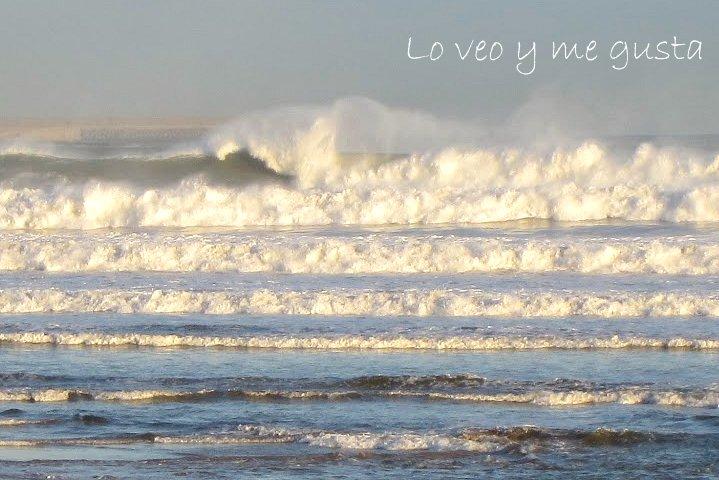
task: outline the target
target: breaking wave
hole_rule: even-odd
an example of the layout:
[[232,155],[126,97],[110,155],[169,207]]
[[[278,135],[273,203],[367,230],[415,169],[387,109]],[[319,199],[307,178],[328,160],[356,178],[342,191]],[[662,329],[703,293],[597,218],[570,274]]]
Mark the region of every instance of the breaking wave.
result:
[[264,288],[250,291],[139,290],[106,289],[67,291],[52,289],[41,290],[21,289],[0,290],[0,313],[80,313],[165,314],[169,313],[287,315],[408,316],[431,316],[555,317],[584,316],[612,318],[631,317],[658,317],[719,316],[719,295],[677,292],[646,293],[613,291],[597,293],[578,291],[539,291],[496,292],[470,289],[448,289],[388,291],[358,290],[341,288],[325,290],[273,290]]
[[113,271],[192,271],[215,272],[223,271],[334,274],[516,272],[549,272],[568,271],[596,274],[641,273],[707,275],[719,273],[719,242],[686,237],[607,239],[568,238],[527,240],[501,236],[486,238],[447,234],[411,235],[374,233],[352,236],[333,236],[275,233],[262,235],[169,233],[155,235],[128,233],[77,235],[59,233],[51,236],[43,236],[31,233],[0,233],[0,270],[16,271],[29,270],[60,272]]
[[[546,390],[540,389],[509,392],[485,393],[433,392],[403,390],[373,391],[362,390],[348,391],[294,390],[251,390],[231,389],[227,390],[207,389],[192,391],[154,390],[102,391],[78,389],[0,390],[0,402],[64,402],[87,401],[112,402],[202,402],[221,399],[230,399],[250,401],[339,401],[388,399],[480,403],[518,403],[542,406],[568,406],[606,404],[635,405],[643,404],[700,408],[719,408],[719,391],[702,389],[656,390],[644,387],[624,387],[590,390],[582,389]],[[0,421],[0,426],[10,426],[41,423],[46,422],[9,419]]]
[[84,159],[19,154],[2,154],[0,149],[0,165],[4,178],[13,179],[16,184],[31,186],[35,183],[40,185],[51,186],[64,183],[80,185],[90,182],[108,182],[144,188],[171,186],[186,178],[201,177],[210,184],[233,186],[240,186],[256,182],[288,182],[291,177],[276,173],[259,160],[245,151],[238,151],[228,155],[221,160],[213,155],[190,154],[166,157],[150,158],[145,157]]
[[711,350],[719,349],[719,338],[695,338],[675,337],[667,338],[640,336],[619,336],[572,338],[553,336],[526,337],[510,336],[481,337],[473,336],[426,337],[395,335],[346,335],[303,337],[283,336],[213,337],[170,335],[158,335],[135,333],[127,334],[69,333],[24,332],[20,333],[0,333],[0,343],[12,344],[95,347],[188,347],[211,348],[332,350],[478,350],[525,350],[548,349],[582,350],[591,349],[656,349]]
[[547,429],[531,426],[487,429],[469,428],[454,432],[426,432],[402,431],[392,432],[309,430],[280,428],[260,425],[240,425],[235,432],[201,434],[177,436],[149,433],[111,437],[4,440],[0,440],[0,447],[32,447],[93,445],[97,446],[147,443],[170,444],[189,444],[228,445],[282,443],[299,443],[322,448],[355,451],[378,451],[399,452],[428,451],[443,452],[462,451],[486,453],[507,451],[521,453],[517,448],[526,443],[543,443],[571,442],[577,446],[611,446],[663,441],[674,439],[679,440],[688,435],[670,434],[601,428],[596,430],[573,430]]
[[[436,142],[437,131],[460,129],[412,112],[393,111],[370,102],[341,101],[329,108],[309,110],[294,117],[290,111],[246,118],[213,133],[194,150],[201,158],[138,161],[115,159],[108,163],[68,162],[42,158],[17,158],[18,150],[5,148],[2,159],[11,172],[0,184],[0,229],[88,229],[114,227],[268,226],[275,225],[473,224],[531,218],[565,221],[592,221],[617,218],[630,221],[719,222],[719,156],[682,147],[660,147],[645,143],[628,155],[596,141],[546,152],[530,148],[479,146],[465,139],[453,143],[449,134]],[[283,181],[244,183],[260,177]],[[25,175],[37,166],[39,174]],[[149,183],[147,179],[166,179]]]

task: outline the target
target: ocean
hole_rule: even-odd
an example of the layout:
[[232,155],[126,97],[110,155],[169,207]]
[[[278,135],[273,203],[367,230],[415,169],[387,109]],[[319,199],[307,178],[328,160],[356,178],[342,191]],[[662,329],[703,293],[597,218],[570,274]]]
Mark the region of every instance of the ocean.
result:
[[195,143],[134,139],[45,143],[7,142],[0,151],[0,477],[9,479],[122,478],[715,478],[719,473],[719,293],[719,140],[713,137],[617,138],[589,140],[549,148],[451,145],[420,150],[341,147],[322,118],[300,133],[284,127],[268,135],[269,116],[251,136],[242,125]]

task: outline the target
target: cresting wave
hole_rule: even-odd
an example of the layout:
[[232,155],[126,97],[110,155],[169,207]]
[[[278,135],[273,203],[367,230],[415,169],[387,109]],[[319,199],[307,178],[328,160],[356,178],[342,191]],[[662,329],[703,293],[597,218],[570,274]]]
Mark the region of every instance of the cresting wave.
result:
[[[719,188],[715,165],[706,166],[696,185],[680,188],[673,184],[661,185],[643,182],[629,174],[625,177],[637,179],[628,184],[623,180],[607,186],[585,185],[581,178],[545,179],[541,171],[545,167],[529,161],[498,159],[486,152],[472,153],[445,152],[436,158],[416,157],[388,164],[368,173],[367,181],[320,187],[302,188],[273,184],[248,186],[239,188],[212,184],[202,177],[191,177],[169,187],[142,190],[131,185],[93,181],[77,184],[60,183],[49,187],[19,186],[7,181],[0,184],[0,229],[90,229],[114,227],[155,227],[309,225],[464,224],[498,222],[530,218],[572,221],[623,219],[634,221],[701,222],[719,222]],[[540,169],[535,186],[500,186],[505,183],[499,179],[487,185],[465,172],[478,170],[489,155],[489,165],[495,163],[509,175],[515,169],[502,163],[527,163],[527,170]],[[595,168],[595,160],[574,160],[572,155],[560,163],[579,162],[585,177]],[[462,185],[457,179],[442,183],[443,171],[459,171],[451,175],[473,182]],[[576,155],[581,157],[601,148],[595,145],[581,147]],[[359,174],[348,173],[350,180]],[[590,153],[590,158],[603,155]]]
[[[209,169],[169,167],[174,184],[148,186],[144,174],[135,179],[121,166],[117,167],[118,176],[103,177],[106,168],[78,172],[75,163],[59,169],[52,161],[26,159],[42,163],[40,178],[29,179],[21,172],[0,181],[0,229],[91,229],[111,227],[159,227],[299,225],[472,224],[532,218],[571,221],[622,219],[630,221],[719,222],[719,156],[684,148],[641,145],[631,154],[620,153],[596,141],[588,141],[575,148],[557,148],[549,153],[529,148],[473,146],[445,139],[435,144],[426,140],[440,130],[437,119],[415,121],[408,112],[393,111],[372,103],[358,110],[351,102],[341,101],[329,108],[308,111],[299,122],[281,113],[263,118],[248,118],[219,130],[193,149],[232,162],[235,155],[246,155],[255,162],[252,167],[264,176],[288,180],[252,183],[256,172],[239,172],[236,184],[224,182],[222,160]],[[14,148],[5,153],[19,154]]]
[[351,236],[331,236],[296,234],[247,235],[237,234],[171,234],[114,233],[87,235],[57,234],[49,236],[26,233],[2,233],[0,237],[0,270],[70,272],[103,271],[166,271],[316,273],[321,274],[520,272],[555,272],[565,271],[608,274],[623,273],[689,274],[694,275],[719,274],[719,241],[704,241],[689,237],[634,239],[534,239],[462,237],[442,234],[415,236],[395,234],[367,234]]
[[[9,390],[0,390],[0,402],[63,402],[86,401],[113,402],[203,402],[214,400],[275,401],[336,401],[392,399],[478,403],[520,403],[541,406],[561,406],[607,404],[635,405],[640,404],[702,408],[719,408],[719,391],[702,389],[692,390],[655,390],[639,387],[588,390],[530,390],[508,393],[464,393],[405,391],[399,390],[379,391],[261,390],[241,390],[237,389],[223,390],[209,389],[193,391],[156,390],[98,391],[77,389]],[[46,423],[11,419],[0,421],[0,426]]]
[[314,431],[278,428],[259,425],[240,425],[236,432],[175,436],[150,433],[112,437],[11,440],[0,440],[0,447],[36,447],[93,445],[97,446],[147,443],[170,444],[198,444],[221,445],[284,443],[300,443],[322,448],[347,450],[382,451],[431,451],[444,452],[459,451],[482,452],[499,452],[504,451],[521,453],[520,446],[525,443],[551,442],[571,442],[577,446],[600,446],[623,445],[666,440],[670,438],[683,438],[681,434],[670,435],[636,431],[601,428],[596,430],[553,430],[530,426],[491,429],[469,428],[456,432],[416,432],[412,431],[390,432],[368,432]]
[[622,336],[578,338],[567,338],[555,336],[525,337],[498,336],[494,337],[453,336],[449,337],[422,337],[383,335],[373,336],[349,335],[303,337],[281,336],[223,337],[135,334],[56,333],[34,332],[18,333],[0,333],[0,343],[10,344],[101,347],[182,347],[260,349],[350,350],[520,350],[549,349],[581,350],[588,349],[659,349],[710,350],[719,349],[719,339],[709,338],[686,338],[682,337],[664,338],[636,336]]
[[53,289],[41,290],[9,289],[0,291],[0,313],[97,313],[101,312],[159,314],[164,313],[235,314],[347,315],[352,316],[451,316],[546,317],[587,316],[611,318],[638,317],[719,316],[719,297],[711,294],[696,294],[676,292],[645,293],[612,291],[605,293],[556,291],[498,292],[468,289],[451,289],[384,291],[358,290],[337,288],[329,290],[283,290],[260,289],[247,291],[137,290],[106,289],[67,291]]
[[189,177],[202,177],[212,184],[239,186],[255,182],[285,183],[290,180],[287,176],[279,175],[245,151],[234,153],[221,160],[215,156],[189,152],[174,157],[171,151],[165,156],[129,156],[101,158],[59,158],[53,156],[17,153],[3,153],[0,148],[0,166],[5,178],[16,179],[16,183],[24,184],[28,186],[68,182],[74,184],[80,184],[90,181],[101,181],[136,186],[146,189],[156,187],[171,186]]
[[275,434],[264,436],[251,436],[235,434],[218,434],[183,436],[144,434],[129,436],[86,438],[77,438],[14,440],[0,440],[0,447],[18,447],[79,446],[96,446],[123,445],[143,443],[170,444],[242,445],[290,443],[301,443],[316,447],[334,449],[361,450],[410,451],[422,450],[439,451],[468,451],[489,452],[498,451],[506,447],[507,441],[482,441],[478,439],[465,439],[448,435],[412,433],[343,433],[321,432],[304,434],[296,433],[289,433],[285,435]]

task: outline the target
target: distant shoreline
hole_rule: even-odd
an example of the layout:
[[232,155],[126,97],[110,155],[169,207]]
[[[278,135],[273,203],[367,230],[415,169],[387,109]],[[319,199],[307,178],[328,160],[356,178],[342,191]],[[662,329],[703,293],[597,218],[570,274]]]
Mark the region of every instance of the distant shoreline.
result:
[[162,118],[95,118],[73,119],[0,119],[0,141],[6,141],[15,139],[60,142],[74,142],[83,140],[94,141],[122,139],[186,139],[195,138],[203,135],[210,130],[227,122],[228,118],[174,117]]

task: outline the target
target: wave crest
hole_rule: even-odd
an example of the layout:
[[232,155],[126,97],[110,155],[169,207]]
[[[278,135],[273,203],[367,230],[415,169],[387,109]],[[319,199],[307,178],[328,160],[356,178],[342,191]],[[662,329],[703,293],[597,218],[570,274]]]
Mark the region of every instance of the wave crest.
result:
[[594,274],[641,273],[706,275],[719,273],[719,243],[715,240],[699,240],[695,237],[605,239],[581,238],[533,239],[463,237],[452,234],[432,235],[370,234],[347,236],[335,235],[331,236],[299,234],[228,235],[166,234],[156,236],[138,233],[79,235],[58,234],[40,237],[33,233],[0,233],[0,270],[70,272],[107,271],[193,271],[216,272],[223,271],[336,274],[424,273],[455,273],[488,272],[497,273],[569,271]]
[[[652,405],[700,408],[719,408],[719,392],[711,389],[698,389],[658,390],[642,387],[604,388],[585,390],[581,389],[549,390],[517,387],[515,392],[471,393],[402,390],[343,390],[337,391],[315,390],[250,390],[232,389],[226,390],[206,389],[194,391],[155,390],[102,391],[70,389],[20,390],[0,390],[0,402],[67,402],[86,401],[135,403],[142,402],[201,402],[232,399],[236,400],[274,402],[303,401],[320,401],[333,402],[359,400],[411,400],[474,403],[508,403],[531,404],[539,406],[573,406],[607,404],[630,405]],[[0,421],[0,426],[10,426],[18,424],[15,420]],[[91,418],[82,421],[88,423],[93,422]]]
[[122,347],[129,346],[167,348],[184,347],[207,348],[333,350],[497,350],[526,350],[549,349],[579,350],[598,349],[651,349],[712,350],[719,349],[719,339],[709,338],[622,336],[571,338],[557,336],[523,337],[506,336],[486,337],[467,336],[433,337],[378,335],[379,336],[348,335],[305,337],[281,336],[231,337],[213,337],[139,334],[62,333],[24,332],[20,333],[0,333],[0,343],[35,345],[47,345],[101,347]]
[[[114,227],[172,227],[213,226],[433,224],[450,223],[472,224],[533,218],[563,221],[593,221],[618,218],[630,221],[719,222],[719,156],[682,147],[660,147],[645,143],[629,154],[591,139],[575,148],[560,146],[551,151],[529,147],[500,147],[476,144],[461,125],[439,121],[415,112],[395,111],[374,103],[343,101],[331,107],[251,116],[218,130],[193,150],[203,157],[180,162],[165,159],[158,163],[116,159],[106,164],[89,180],[87,174],[72,174],[78,163],[61,164],[35,159],[58,178],[50,183],[24,180],[17,174],[0,183],[0,228],[46,229],[51,228],[88,229]],[[155,165],[170,182],[148,186],[145,173]],[[275,180],[269,184],[243,183],[240,179],[254,175]],[[230,168],[239,156],[244,157],[241,175]]]
[[260,289],[248,291],[136,290],[107,289],[66,291],[54,289],[42,290],[10,289],[0,291],[0,313],[91,313],[98,312],[160,314],[172,313],[290,315],[404,316],[424,316],[551,317],[586,316],[611,318],[632,317],[675,317],[704,316],[719,317],[719,296],[673,292],[652,293],[624,292],[593,293],[589,292],[497,292],[469,289],[451,289],[383,291],[340,289],[324,290],[280,290]]

